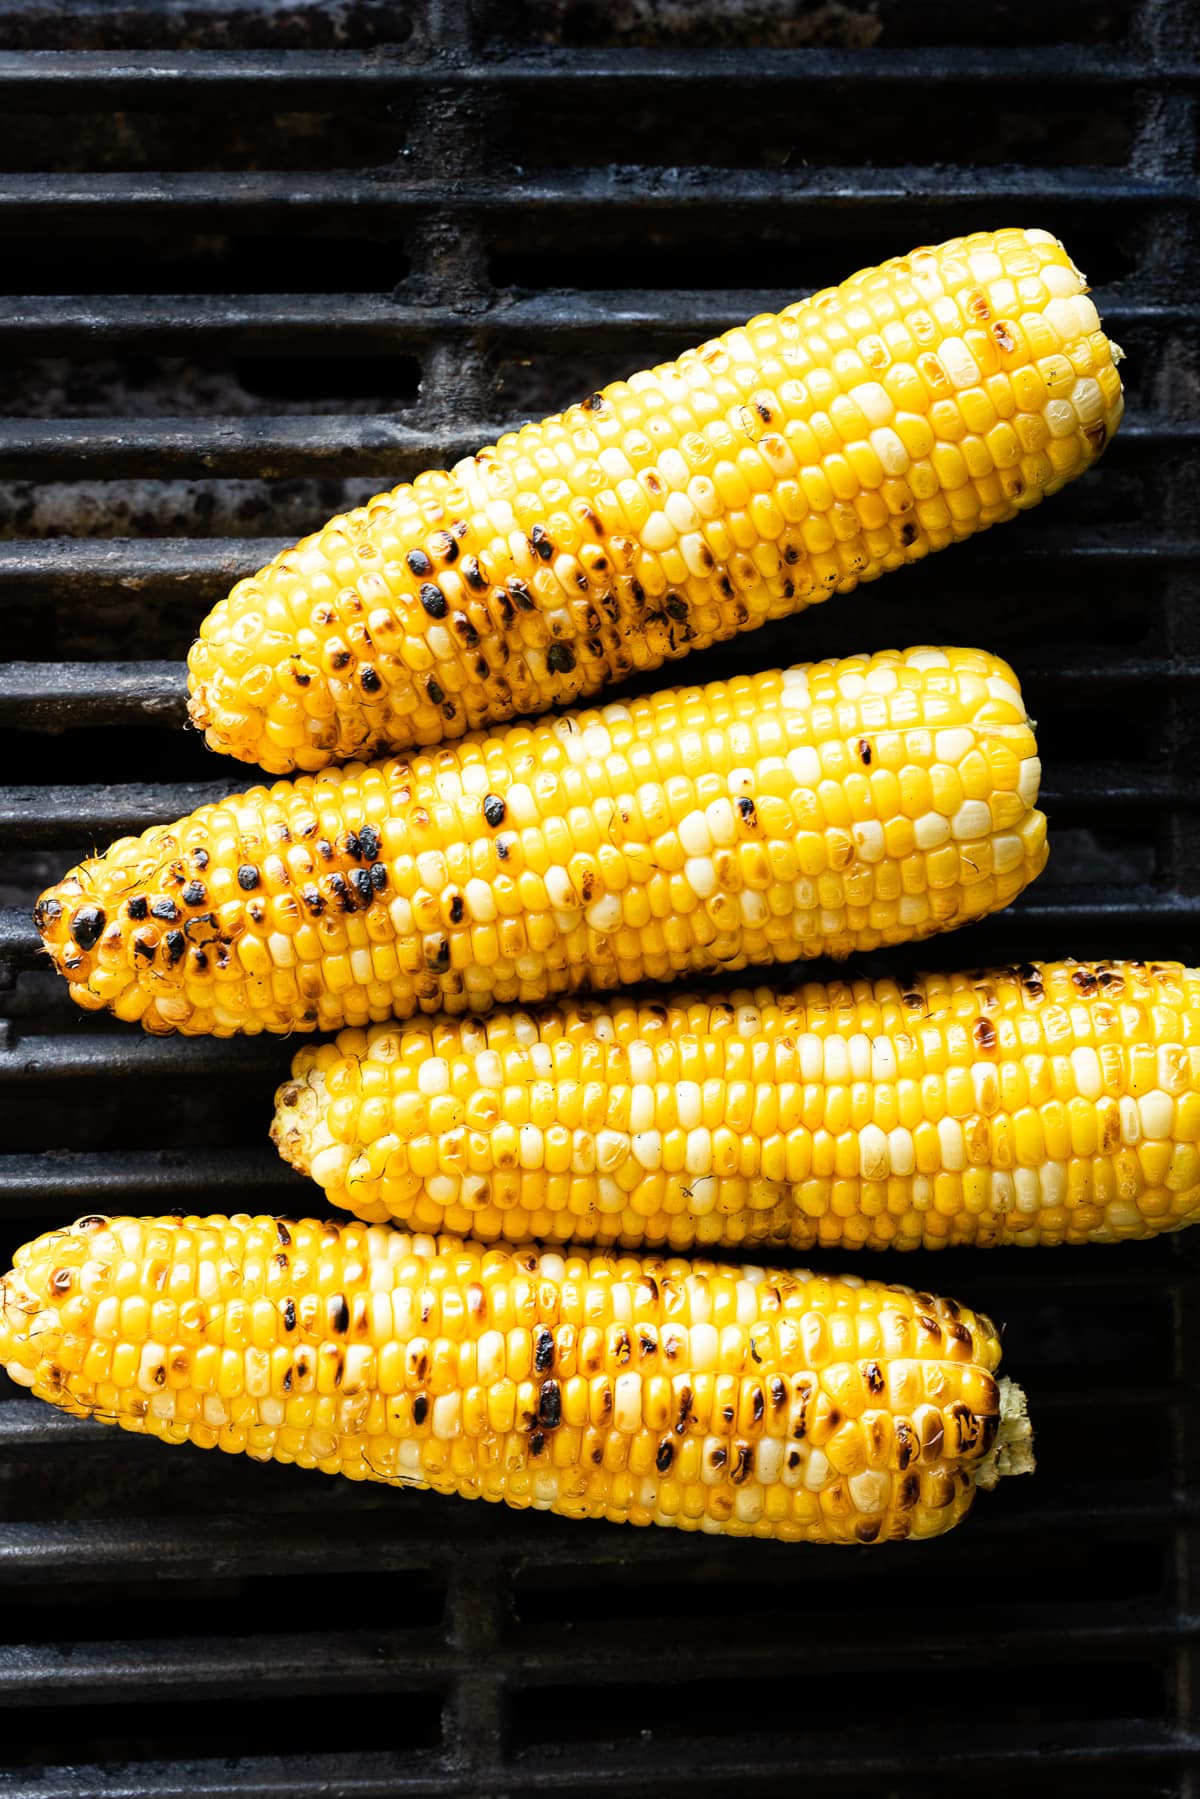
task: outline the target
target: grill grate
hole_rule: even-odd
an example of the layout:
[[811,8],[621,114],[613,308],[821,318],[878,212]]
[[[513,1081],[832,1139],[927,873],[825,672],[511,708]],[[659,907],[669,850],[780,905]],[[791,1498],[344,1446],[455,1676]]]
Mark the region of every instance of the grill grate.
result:
[[[1049,874],[1008,914],[892,962],[897,967],[1068,953],[1200,956],[1200,830],[1197,823],[1200,511],[1196,277],[1196,36],[1186,0],[952,7],[941,0],[535,1],[529,8],[385,0],[0,1],[0,216],[7,234],[0,325],[0,609],[13,662],[0,670],[0,741],[15,783],[0,791],[0,1201],[4,1251],[62,1216],[103,1208],[301,1209],[308,1193],[264,1144],[269,1092],[289,1061],[282,1043],[153,1040],[75,1011],[39,963],[28,905],[75,855],[237,783],[180,725],[182,658],[198,617],[236,579],[345,503],[733,322],[921,240],[1010,221],[1054,228],[1101,282],[1097,303],[1128,355],[1129,419],[1101,470],[1013,529],[689,664],[685,679],[887,642],[981,640],[1017,663],[1041,728],[1055,852]],[[871,1266],[966,1297],[1001,1317],[1040,1432],[1038,1479],[993,1495],[963,1532],[921,1551],[805,1551],[592,1528],[182,1453],[67,1419],[7,1388],[0,1402],[0,1700],[8,1712],[0,1792],[14,1799],[554,1794],[792,1792],[913,1798],[938,1778],[970,1778],[978,1795],[1061,1793],[1064,1777],[1125,1799],[1197,1799],[1198,1234],[1114,1252],[916,1256]]]

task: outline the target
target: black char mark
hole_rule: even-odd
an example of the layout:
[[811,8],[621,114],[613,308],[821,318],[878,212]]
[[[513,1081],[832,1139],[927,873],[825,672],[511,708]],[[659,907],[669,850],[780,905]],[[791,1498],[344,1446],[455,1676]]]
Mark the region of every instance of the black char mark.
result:
[[557,1428],[561,1422],[562,1410],[562,1393],[558,1381],[550,1379],[543,1382],[539,1393],[538,1422],[543,1429],[551,1430]]
[[85,906],[78,909],[73,916],[71,923],[72,934],[79,947],[85,951],[92,949],[98,941],[105,927],[107,921],[105,912],[99,906]]

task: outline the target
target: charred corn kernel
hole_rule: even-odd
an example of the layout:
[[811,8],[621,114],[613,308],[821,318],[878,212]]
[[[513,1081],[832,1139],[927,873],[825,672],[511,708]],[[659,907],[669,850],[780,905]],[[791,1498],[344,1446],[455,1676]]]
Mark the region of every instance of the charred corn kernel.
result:
[[[625,1245],[915,1248],[922,1246],[1110,1242],[1173,1231],[1200,1218],[1200,972],[1175,964],[1062,962],[916,979],[811,983],[789,993],[762,989],[609,1003],[569,1001],[535,1013],[497,1011],[484,1020],[443,1018],[343,1032],[336,1040],[302,1048],[277,1096],[271,1135],[285,1159],[320,1182],[331,1202],[367,1220],[419,1223],[487,1238],[524,1236]],[[472,1158],[423,1183],[412,1180],[415,1141],[437,1136],[436,1103],[421,1096],[424,1070],[439,1065],[475,1123]],[[384,1114],[392,1131],[389,1157],[367,1165],[362,1148]],[[520,1115],[523,1155],[513,1166],[505,1121]],[[578,1099],[585,1078],[596,1096],[585,1120]],[[443,1141],[454,1140],[456,1112],[442,1123]]]
[[[1034,808],[1041,765],[1012,669],[982,651],[922,648],[828,662],[663,693],[469,740],[434,753],[255,788],[88,859],[39,899],[34,918],[76,1001],[91,1010],[107,1004],[154,1032],[216,1033],[333,1029],[426,1011],[479,1012],[499,1002],[539,1003],[560,992],[824,955],[838,958],[938,932],[1007,904],[1045,864],[1045,817]],[[896,763],[896,784],[878,797],[918,813],[903,844],[890,840],[868,779],[882,745]],[[274,934],[263,881],[266,867],[307,921],[293,938]],[[1001,744],[1016,765],[1017,792],[990,783],[988,749]],[[649,920],[631,899],[645,879],[656,900]],[[390,945],[395,968],[381,970],[366,945]],[[412,1145],[412,1173],[434,1174]]]
[[[871,1543],[939,1535],[966,1514],[977,1488],[1033,1466],[1022,1395],[996,1376],[1001,1346],[991,1321],[952,1302],[877,1282],[669,1259],[483,1244],[380,1227],[242,1216],[151,1219],[89,1217],[22,1247],[0,1285],[0,1360],[15,1381],[75,1416],[90,1416],[169,1443],[191,1442],[366,1479],[599,1519],[799,1542]],[[115,1342],[101,1365],[92,1356],[101,1315],[118,1291],[155,1303],[165,1279],[219,1359],[202,1377],[202,1356],[140,1336]],[[217,1348],[235,1304],[274,1324],[271,1344]],[[374,1308],[391,1321],[386,1342],[366,1340]]]
[[[1044,230],[977,233],[886,263],[604,391],[445,470],[427,473],[332,522],[238,585],[204,622],[190,655],[191,716],[212,747],[277,773],[441,741],[489,724],[563,705],[626,676],[797,611],[1016,515],[1091,465],[1117,427],[1123,406],[1115,357],[1068,252]],[[1086,375],[1072,366],[1086,344]]]

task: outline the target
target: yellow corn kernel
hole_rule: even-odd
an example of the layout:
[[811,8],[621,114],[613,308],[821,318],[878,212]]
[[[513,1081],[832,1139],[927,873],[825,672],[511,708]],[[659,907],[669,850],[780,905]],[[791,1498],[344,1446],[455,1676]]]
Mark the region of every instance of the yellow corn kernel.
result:
[[[91,857],[40,898],[34,917],[77,1002],[91,1009],[137,992],[143,1029],[190,1034],[333,1029],[422,1012],[481,1012],[498,1003],[536,1004],[579,987],[608,988],[761,962],[847,956],[931,934],[1008,903],[1045,863],[1045,819],[1034,809],[1041,764],[1012,669],[983,651],[922,647],[745,676],[464,740],[431,756],[361,766],[253,790]],[[264,977],[289,977],[295,939],[271,929],[266,871],[308,917],[320,949],[285,989]],[[1000,729],[1018,768],[1001,832],[991,824],[991,765],[983,751]],[[187,983],[186,943],[201,935],[215,994],[197,1004]],[[904,735],[903,764],[889,789],[871,787],[878,743]],[[652,827],[627,796],[633,766],[662,782]],[[271,846],[305,845],[314,873],[293,875]],[[369,946],[392,946],[396,970],[386,979]],[[657,912],[629,898],[653,882]],[[890,795],[903,820],[878,815]],[[993,877],[979,854],[991,842]]]
[[[600,393],[444,471],[431,471],[331,522],[234,588],[204,622],[190,655],[191,716],[212,747],[280,774],[365,755],[368,746],[419,747],[594,694],[605,684],[820,601],[1027,508],[1095,461],[1120,421],[1122,398],[1112,350],[1067,250],[1044,230],[976,233],[881,265]],[[1046,457],[1017,473],[1018,448]],[[882,318],[901,359],[893,362],[879,329]],[[1086,343],[1086,375],[1074,373],[1081,343]],[[804,379],[779,379],[783,367],[804,370]],[[1007,477],[990,487],[992,461]]]
[[[301,1048],[277,1097],[272,1136],[284,1158],[319,1181],[331,1203],[362,1216],[442,1228],[462,1216],[476,1236],[511,1236],[536,1214],[543,1237],[629,1246],[813,1245],[902,1249],[956,1243],[1106,1242],[1154,1235],[1200,1218],[1200,1009],[1200,973],[1175,964],[1063,962],[896,982],[861,980],[614,1003],[566,1002],[533,1018],[499,1011],[465,1026],[451,1019],[343,1033],[334,1044]],[[440,1171],[423,1186],[399,1187],[357,1161],[383,1104]],[[448,1084],[477,1119],[469,1168],[436,1149],[456,1142],[457,1115],[428,1093],[433,1041]],[[1060,1210],[1088,1157],[1088,1201]],[[547,1211],[550,1172],[565,1177],[562,1202]],[[595,1069],[584,1108],[577,1079],[586,1062]],[[1137,1041],[1152,1018],[1155,1042]],[[512,1124],[537,1110],[537,1126]]]
[[[966,1514],[977,1487],[1032,1466],[1021,1391],[996,1377],[1001,1344],[990,1320],[963,1307],[891,1285],[711,1263],[495,1246],[374,1226],[240,1216],[178,1219],[90,1218],[24,1246],[0,1286],[0,1364],[37,1397],[128,1430],[370,1480],[504,1500],[579,1517],[802,1541],[861,1544],[940,1534]],[[146,1328],[166,1271],[195,1326],[227,1340],[202,1380],[200,1358],[172,1357],[146,1333],[111,1344],[97,1363],[90,1322],[110,1300],[144,1299],[128,1316]],[[231,1348],[226,1323],[234,1307],[249,1311],[266,1344]],[[359,1326],[373,1312],[391,1321],[388,1341],[363,1343]],[[455,1346],[434,1334],[450,1318],[460,1335]]]

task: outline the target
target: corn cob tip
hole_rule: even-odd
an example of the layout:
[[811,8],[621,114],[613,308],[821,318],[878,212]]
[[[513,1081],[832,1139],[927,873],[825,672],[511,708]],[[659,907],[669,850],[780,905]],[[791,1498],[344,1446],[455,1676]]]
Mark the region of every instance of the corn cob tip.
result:
[[329,1099],[323,1072],[315,1067],[282,1083],[275,1094],[275,1114],[270,1127],[270,1139],[285,1162],[304,1175],[311,1174],[315,1150],[313,1138],[325,1117]]
[[[354,1215],[369,1224],[396,1222],[395,1215],[384,1200],[376,1195],[374,1182],[359,1195],[355,1190],[368,1171],[361,1147],[340,1141],[331,1127],[333,1098],[317,1051],[300,1052],[294,1060],[292,1078],[283,1082],[275,1094],[275,1114],[268,1133],[281,1158],[299,1174],[316,1181],[333,1205],[352,1199]],[[448,1225],[443,1208],[425,1204],[442,1228]],[[331,1046],[321,1046],[326,1056],[331,1055]]]
[[[34,905],[32,917],[54,970],[68,981],[72,999],[86,1010],[101,1010],[105,1005],[116,1006],[137,983],[137,974],[124,955],[125,930],[115,913],[119,894],[109,894],[106,890],[104,858],[100,857],[69,872],[62,880],[45,890]],[[145,1023],[147,1030],[163,1035],[173,1028],[166,1020],[159,1021],[154,1008],[148,1008]],[[181,932],[176,932],[179,960],[187,946]],[[95,887],[89,877],[93,870],[98,878]]]
[[[56,1265],[47,1282],[39,1281],[37,1265],[39,1251],[51,1256],[62,1244],[67,1262],[76,1258],[72,1240],[78,1240],[84,1228],[108,1222],[99,1218],[82,1220],[62,1231],[49,1233],[17,1250],[12,1268],[0,1280],[0,1366],[16,1384],[32,1388],[37,1381],[39,1369],[58,1366],[55,1359],[62,1339],[62,1322],[56,1309],[56,1289],[61,1286],[61,1274]],[[71,1400],[69,1395],[56,1396],[56,1402],[80,1417],[88,1414],[89,1408]]]
[[[193,672],[197,657],[194,649],[189,654],[187,723],[204,736],[208,749],[260,767],[269,774],[279,775],[317,769],[336,759],[327,744],[314,729],[308,752],[283,752],[273,745],[269,734],[271,719],[269,707],[258,705],[246,694],[241,695],[236,708],[216,705],[211,687]],[[355,750],[346,749],[336,760],[345,761],[352,755],[363,760],[375,751],[361,747]],[[214,609],[213,620],[219,619],[221,607]]]
[[214,724],[213,716],[206,691],[189,680],[189,696],[187,702],[187,717],[189,725],[202,733],[207,733]]
[[1022,1388],[1009,1377],[1001,1377],[998,1382],[1000,1406],[999,1426],[994,1443],[980,1465],[976,1475],[976,1483],[982,1490],[991,1491],[1003,1478],[1032,1473],[1037,1469],[1033,1448],[1033,1433],[1028,1414],[1027,1398]]

